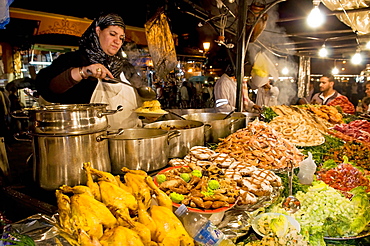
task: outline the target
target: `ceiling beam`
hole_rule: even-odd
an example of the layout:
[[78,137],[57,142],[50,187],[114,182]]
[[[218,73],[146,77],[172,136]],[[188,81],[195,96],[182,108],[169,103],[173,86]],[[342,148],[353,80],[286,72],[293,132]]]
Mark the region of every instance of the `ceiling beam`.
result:
[[[285,18],[277,20],[277,22],[281,23],[284,22],[288,22],[293,21],[306,19],[308,17],[306,16],[301,16],[299,17]],[[368,12],[370,11],[370,7],[365,7],[367,8],[360,8],[356,9],[344,10],[348,13],[353,13],[364,12]],[[339,14],[343,14],[345,12],[342,10],[339,10],[335,11],[331,11],[327,13],[322,13],[328,16],[334,16]]]

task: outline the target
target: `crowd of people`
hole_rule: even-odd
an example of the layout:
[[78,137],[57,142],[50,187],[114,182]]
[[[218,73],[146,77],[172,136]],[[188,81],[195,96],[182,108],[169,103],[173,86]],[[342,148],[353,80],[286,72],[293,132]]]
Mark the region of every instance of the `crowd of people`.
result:
[[210,108],[214,106],[213,83],[207,83],[187,81],[173,81],[168,82],[160,81],[153,84],[157,94],[157,98],[160,102],[163,108],[168,109],[173,109],[177,108],[181,109],[194,108]]

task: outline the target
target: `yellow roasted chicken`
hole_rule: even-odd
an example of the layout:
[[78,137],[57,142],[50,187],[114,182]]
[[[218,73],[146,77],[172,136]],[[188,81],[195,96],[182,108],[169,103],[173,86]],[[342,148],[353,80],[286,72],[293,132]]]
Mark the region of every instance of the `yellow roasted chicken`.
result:
[[104,234],[100,240],[101,245],[104,246],[144,246],[144,245],[137,233],[128,228],[122,226],[118,226],[116,227],[111,229],[105,230]]
[[[124,184],[119,176],[114,176],[109,173],[97,170],[91,167],[90,163],[84,163],[83,167],[87,175],[87,186],[79,185],[72,187],[63,185],[56,192],[59,214],[59,225],[61,234],[72,246],[141,246],[194,246],[193,239],[189,236],[181,223],[172,212],[172,202],[167,195],[156,186],[151,178],[145,171],[124,169]],[[151,206],[153,193],[159,206]]]
[[155,194],[157,201],[160,206],[163,206],[169,208],[171,211],[172,209],[172,201],[168,195],[157,186],[155,184],[153,181],[152,177],[148,176],[146,178],[145,176],[145,181],[150,188],[152,189]]
[[194,241],[189,235],[183,226],[181,222],[174,214],[171,210],[167,208],[162,206],[157,206],[155,205],[151,207],[150,212],[152,218],[155,222],[157,226],[157,231],[155,241],[161,243],[165,246],[179,245],[190,246],[194,246]]
[[61,190],[56,190],[56,192],[55,192],[57,200],[59,217],[59,225],[63,228],[65,228],[65,232],[72,235],[73,234],[73,230],[71,220],[71,215],[72,217],[71,210],[71,202],[69,196],[63,194]]
[[[67,225],[70,223],[76,234],[78,228],[88,233],[90,237],[94,238],[100,238],[103,234],[104,228],[114,228],[117,224],[117,220],[109,210],[104,204],[96,200],[93,196],[90,189],[86,186],[80,186],[70,187],[65,185],[60,188],[61,192],[66,193],[74,192],[74,193],[70,198],[70,208],[71,206],[70,222],[61,222],[61,224]],[[62,207],[58,203],[58,208]],[[76,238],[79,238],[79,235],[76,235]]]
[[138,197],[142,197],[144,205],[148,209],[151,203],[152,196],[150,187],[146,184],[145,179],[146,176],[147,178],[147,173],[141,170],[131,170],[125,167],[124,166],[121,170],[125,173],[124,178],[126,185],[130,187],[132,189],[132,193],[136,198]]

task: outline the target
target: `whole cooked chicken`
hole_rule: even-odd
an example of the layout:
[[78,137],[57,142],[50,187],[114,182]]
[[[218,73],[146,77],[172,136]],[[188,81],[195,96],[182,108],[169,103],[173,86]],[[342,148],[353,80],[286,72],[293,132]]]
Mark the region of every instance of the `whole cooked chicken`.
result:
[[194,245],[194,240],[189,235],[183,226],[180,220],[176,217],[172,211],[166,207],[155,205],[151,207],[150,212],[152,218],[155,222],[157,226],[157,231],[156,238],[153,240],[166,246],[170,246],[174,245],[179,246],[181,245],[192,246]]
[[69,196],[63,194],[61,190],[56,190],[55,194],[56,194],[58,208],[59,218],[59,224],[67,233],[72,235],[73,233],[71,219],[72,214],[71,213],[71,202]]
[[157,186],[155,184],[153,181],[152,177],[148,176],[146,178],[145,176],[145,181],[150,188],[152,189],[155,195],[159,205],[162,206],[169,208],[171,211],[172,209],[172,201],[168,195]]
[[104,246],[144,246],[144,245],[137,233],[128,228],[121,226],[117,226],[117,227],[106,230],[100,240],[101,245]]
[[[122,219],[132,225],[131,220],[130,214],[130,210],[134,211],[137,210],[137,203],[135,197],[125,189],[121,188],[121,184],[117,181],[116,177],[111,174],[106,172],[100,171],[91,167],[88,163],[84,163],[84,168],[87,174],[87,185],[92,188],[95,193],[94,195],[97,199],[97,193],[101,201],[111,210],[119,210],[121,213],[115,213],[122,217]],[[98,183],[93,181],[93,175],[97,176]]]
[[124,178],[126,185],[130,187],[132,191],[132,193],[136,198],[140,196],[144,200],[142,200],[146,208],[148,209],[151,203],[152,196],[150,187],[146,184],[145,179],[146,176],[147,178],[147,173],[141,170],[131,170],[127,168],[123,167],[121,170],[125,173]]
[[140,197],[139,196],[137,200],[138,204],[138,209],[137,214],[138,222],[142,223],[144,225],[150,230],[151,234],[151,240],[155,240],[157,237],[157,225],[155,221],[153,219],[148,212],[146,207],[142,201],[143,199]]
[[[117,226],[117,220],[109,210],[104,204],[96,200],[93,196],[90,189],[86,186],[80,186],[70,187],[65,185],[60,187],[61,192],[66,193],[72,192],[74,193],[70,198],[70,203],[71,211],[70,220],[75,233],[79,230],[85,231],[90,237],[99,239],[103,234],[104,228],[111,228]],[[68,223],[63,222],[60,224],[68,225]],[[79,235],[76,235],[76,238],[79,238]],[[60,206],[58,203],[58,209]]]

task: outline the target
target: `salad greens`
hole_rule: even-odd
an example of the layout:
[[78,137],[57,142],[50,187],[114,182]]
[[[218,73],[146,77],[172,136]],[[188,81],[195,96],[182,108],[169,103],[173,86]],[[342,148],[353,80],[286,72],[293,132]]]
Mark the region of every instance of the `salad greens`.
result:
[[[364,187],[357,187],[351,190],[353,196],[352,200],[345,198],[340,192],[320,181],[314,181],[312,187],[305,193],[299,190],[295,196],[301,201],[301,209],[297,212],[291,215],[301,224],[301,232],[304,237],[309,240],[311,245],[325,245],[324,236],[337,238],[357,235],[364,230],[366,226],[370,221],[370,203]],[[288,213],[281,207],[281,203],[269,208],[269,212]]]
[[264,119],[265,122],[269,122],[273,120],[276,116],[278,116],[277,112],[276,114],[275,111],[270,107],[263,107],[262,110],[261,115]]
[[328,135],[323,135],[325,139],[324,143],[318,146],[306,147],[302,147],[302,153],[306,155],[310,152],[311,152],[316,164],[319,165],[323,163],[323,156],[325,156],[328,152],[329,154],[329,150],[339,148],[344,145],[344,143],[341,139]]
[[270,226],[271,229],[273,233],[277,235],[279,237],[281,237],[287,234],[288,230],[289,222],[285,216],[284,215],[280,215],[276,218],[271,219]]

